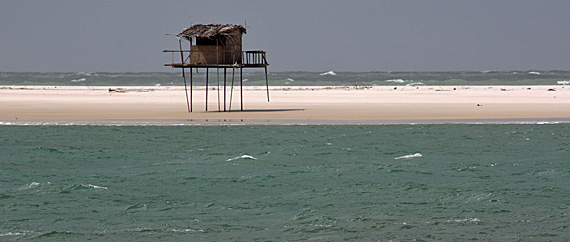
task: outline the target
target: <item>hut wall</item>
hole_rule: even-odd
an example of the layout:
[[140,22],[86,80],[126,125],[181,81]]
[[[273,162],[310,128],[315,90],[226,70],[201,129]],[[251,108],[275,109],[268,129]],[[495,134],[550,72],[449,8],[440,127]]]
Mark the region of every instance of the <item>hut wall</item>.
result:
[[228,50],[225,55],[227,60],[231,60],[231,64],[238,63],[236,64],[241,64],[242,58],[242,33],[235,33],[227,36],[226,43],[227,47],[230,47],[226,50]]
[[190,64],[232,64],[236,63],[241,64],[242,56],[242,47],[241,34],[236,34],[232,35],[227,35],[225,41],[225,45],[191,45]]
[[214,45],[192,45],[191,48],[190,59],[190,63],[193,64],[220,64],[224,62],[223,57],[218,55],[218,50],[221,49]]

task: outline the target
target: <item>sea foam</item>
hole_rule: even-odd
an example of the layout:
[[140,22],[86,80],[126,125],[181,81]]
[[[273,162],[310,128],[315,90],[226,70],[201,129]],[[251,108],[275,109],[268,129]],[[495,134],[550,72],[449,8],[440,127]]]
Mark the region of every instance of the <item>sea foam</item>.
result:
[[328,75],[336,76],[336,73],[332,71],[327,71],[329,72],[322,73],[320,74],[321,76]]
[[404,159],[408,159],[420,157],[424,156],[420,153],[416,153],[414,154],[406,155],[394,158],[395,160]]
[[90,184],[84,185],[86,184],[81,184],[82,187],[97,189],[106,189],[104,190],[108,189],[107,187],[99,186]]
[[242,155],[240,156],[228,159],[225,161],[231,161],[239,159],[249,159],[256,160],[258,159],[254,157],[249,155]]
[[23,232],[12,232],[2,233],[1,232],[0,237],[9,236],[17,236],[26,235],[30,233],[30,231],[27,231]]
[[31,183],[21,188],[20,190],[25,190],[32,189],[40,185],[40,183],[38,182],[31,182]]
[[478,218],[465,218],[463,219],[459,219],[447,220],[447,222],[454,222],[458,223],[469,222],[478,222],[482,221]]
[[420,82],[414,82],[412,83],[406,84],[406,86],[411,86],[424,85],[424,83]]
[[70,81],[72,82],[81,82],[86,81],[86,78],[79,78],[81,79],[76,79]]
[[389,79],[391,80],[386,80],[386,82],[403,83],[406,82],[405,80],[401,79]]

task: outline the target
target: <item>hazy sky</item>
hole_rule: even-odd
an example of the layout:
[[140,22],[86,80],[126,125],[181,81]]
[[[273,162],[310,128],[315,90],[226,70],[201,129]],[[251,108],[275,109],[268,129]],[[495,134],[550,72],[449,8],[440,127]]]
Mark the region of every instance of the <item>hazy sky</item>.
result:
[[22,1],[2,0],[0,4],[0,71],[79,72],[137,72],[174,71],[162,65],[172,60],[170,54],[162,53],[162,49],[178,49],[178,39],[165,33],[177,33],[195,23],[224,23],[243,24],[247,21],[248,32],[244,37],[244,50],[262,49],[267,51],[270,71],[459,71],[510,70],[570,70],[570,0],[553,1],[504,1],[500,0],[482,1],[405,0],[383,1],[334,0],[324,1],[170,1],[142,0],[132,1],[30,0]]

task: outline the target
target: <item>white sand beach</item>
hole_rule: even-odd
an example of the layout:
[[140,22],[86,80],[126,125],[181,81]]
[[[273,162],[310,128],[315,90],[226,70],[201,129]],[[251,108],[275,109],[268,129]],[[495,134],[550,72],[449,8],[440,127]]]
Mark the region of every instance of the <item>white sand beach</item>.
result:
[[[0,91],[0,121],[5,123],[57,121],[66,122],[101,123],[138,123],[151,121],[155,123],[183,122],[219,122],[294,123],[364,123],[400,120],[405,123],[412,123],[418,120],[464,120],[486,120],[509,119],[570,119],[570,87],[559,86],[410,86],[340,87],[305,86],[285,87],[270,87],[270,103],[267,100],[265,87],[243,87],[244,111],[240,111],[240,89],[234,87],[230,112],[218,112],[218,91],[211,89],[208,95],[208,112],[205,106],[206,93],[204,87],[195,87],[192,93],[193,103],[193,112],[189,113],[186,106],[184,87],[87,87],[65,86],[1,86]],[[230,88],[226,94],[226,111],[230,109]],[[223,111],[223,90],[220,90],[220,110]]]

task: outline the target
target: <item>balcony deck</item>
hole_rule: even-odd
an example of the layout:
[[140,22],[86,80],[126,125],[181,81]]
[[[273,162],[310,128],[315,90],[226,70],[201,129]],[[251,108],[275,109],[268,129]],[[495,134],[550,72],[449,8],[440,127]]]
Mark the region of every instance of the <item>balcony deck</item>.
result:
[[[261,50],[249,51],[243,51],[241,57],[241,63],[237,62],[237,60],[235,64],[221,63],[195,63],[191,58],[193,53],[201,52],[202,51],[178,50],[167,50],[163,51],[172,53],[172,62],[163,65],[168,66],[175,68],[265,68],[269,65],[266,59],[266,52]],[[182,64],[181,62],[176,63],[174,62],[175,56],[177,56],[184,60]]]
[[171,63],[163,65],[168,66],[175,68],[261,68],[266,67],[270,64],[205,64],[177,63]]

